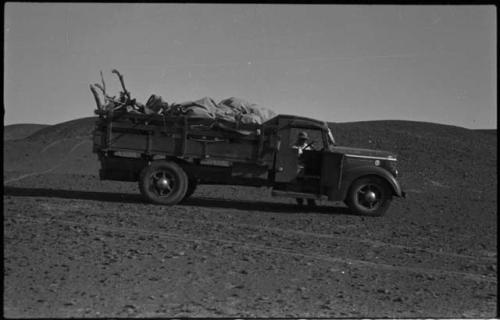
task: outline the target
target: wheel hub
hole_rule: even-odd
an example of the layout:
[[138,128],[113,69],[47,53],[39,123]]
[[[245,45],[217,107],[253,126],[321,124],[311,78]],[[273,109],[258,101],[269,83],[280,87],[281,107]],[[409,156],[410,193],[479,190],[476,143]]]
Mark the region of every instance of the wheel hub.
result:
[[369,202],[375,202],[377,199],[375,192],[371,191],[368,191],[365,195],[365,200]]
[[169,180],[166,178],[160,178],[162,179],[158,179],[157,183],[157,187],[163,190],[167,190],[171,188],[170,187]]

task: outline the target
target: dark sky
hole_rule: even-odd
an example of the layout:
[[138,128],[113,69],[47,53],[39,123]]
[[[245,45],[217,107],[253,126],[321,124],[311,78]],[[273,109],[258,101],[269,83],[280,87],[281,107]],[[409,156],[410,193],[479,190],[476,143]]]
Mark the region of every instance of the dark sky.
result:
[[115,67],[124,74],[127,87],[139,101],[145,102],[151,93],[159,94],[168,102],[180,102],[209,96],[218,101],[231,96],[239,97],[281,113],[294,114],[338,122],[390,119],[424,121],[455,125],[470,128],[496,128],[496,8],[492,6],[273,5],[253,4],[136,4],[7,3],[5,7],[5,71],[4,76],[5,124],[22,123],[38,123],[51,124],[93,115],[95,105],[88,85],[99,81],[99,71],[103,70],[109,87],[117,95],[119,82],[110,72]]

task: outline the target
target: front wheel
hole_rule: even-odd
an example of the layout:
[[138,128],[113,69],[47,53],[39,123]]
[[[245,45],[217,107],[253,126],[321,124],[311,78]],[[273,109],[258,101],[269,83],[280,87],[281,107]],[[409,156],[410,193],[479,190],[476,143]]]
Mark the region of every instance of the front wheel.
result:
[[188,179],[186,174],[182,168],[175,163],[161,160],[153,162],[142,170],[139,180],[139,188],[143,196],[149,201],[155,203],[167,205],[172,205],[176,204],[182,200],[186,193],[188,185]]
[[357,180],[353,183],[349,190],[346,200],[347,205],[352,212],[360,215],[375,216],[382,216],[387,210],[392,199],[392,191],[387,182],[377,177],[365,177]]

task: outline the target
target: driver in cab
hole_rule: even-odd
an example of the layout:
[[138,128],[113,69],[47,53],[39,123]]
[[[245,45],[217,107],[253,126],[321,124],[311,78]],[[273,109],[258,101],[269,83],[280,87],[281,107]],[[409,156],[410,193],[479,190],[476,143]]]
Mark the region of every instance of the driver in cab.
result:
[[[300,159],[302,155],[304,150],[314,150],[312,147],[312,143],[309,143],[308,139],[308,135],[307,132],[303,131],[298,134],[297,139],[295,143],[292,147],[292,148],[297,149],[299,158]],[[298,170],[297,169],[297,174],[300,175],[303,173],[304,168],[304,164],[299,160]],[[307,199],[307,202],[309,206],[315,206],[316,204],[314,200],[315,199]],[[300,198],[296,198],[297,202],[301,207],[304,203],[304,199]]]
[[298,155],[301,156],[304,150],[313,150],[311,146],[311,143],[308,143],[308,136],[307,132],[303,131],[299,133],[295,144],[291,147],[298,150]]

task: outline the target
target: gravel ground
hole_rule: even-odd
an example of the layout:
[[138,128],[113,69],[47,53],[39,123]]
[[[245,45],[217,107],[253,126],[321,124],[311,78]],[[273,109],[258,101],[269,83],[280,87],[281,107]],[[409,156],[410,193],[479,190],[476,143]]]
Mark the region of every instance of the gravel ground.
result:
[[[270,197],[270,191],[264,188],[221,186],[200,186],[190,199],[179,205],[168,207],[144,203],[134,183],[99,181],[89,145],[84,138],[57,135],[32,149],[25,148],[37,144],[37,140],[8,142],[4,149],[4,316],[10,317],[290,317],[491,318],[497,316],[497,225],[496,136],[437,125],[411,128],[385,122],[333,125],[337,136],[355,146],[399,150],[401,162],[401,183],[408,194],[408,199],[395,199],[384,217],[363,217],[350,214],[341,203],[322,203],[314,210],[300,209],[289,199]],[[401,139],[409,139],[414,135],[420,144],[404,144]],[[63,165],[56,166],[58,159],[64,159]],[[435,138],[426,136],[431,128]],[[398,136],[390,142],[383,137]]]
[[473,219],[464,229],[462,222],[471,219],[470,208],[464,208],[461,215],[445,208],[440,214],[454,215],[453,224],[427,220],[439,213],[439,206],[418,213],[421,194],[413,194],[412,200],[396,201],[386,216],[378,218],[352,216],[341,205],[321,204],[316,211],[303,212],[287,200],[278,201],[269,197],[265,189],[202,186],[184,205],[165,207],[144,203],[132,184],[106,182],[105,188],[127,189],[119,193],[85,187],[101,184],[95,176],[47,175],[30,178],[30,187],[23,186],[23,180],[5,188],[4,203],[4,251],[5,277],[4,310],[7,317],[96,317],[147,316],[346,317],[493,317],[496,313],[496,244],[491,233],[479,231]]

